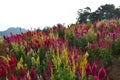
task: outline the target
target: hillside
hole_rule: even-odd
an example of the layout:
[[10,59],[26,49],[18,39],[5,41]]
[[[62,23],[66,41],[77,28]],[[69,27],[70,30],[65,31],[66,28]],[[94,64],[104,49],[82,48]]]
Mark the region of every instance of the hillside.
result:
[[0,31],[0,35],[2,38],[5,34],[6,35],[10,36],[10,33],[14,34],[12,35],[16,34],[20,34],[22,32],[26,32],[26,30],[22,28],[21,29],[17,27],[18,28],[11,27],[9,28],[8,29],[4,31]]

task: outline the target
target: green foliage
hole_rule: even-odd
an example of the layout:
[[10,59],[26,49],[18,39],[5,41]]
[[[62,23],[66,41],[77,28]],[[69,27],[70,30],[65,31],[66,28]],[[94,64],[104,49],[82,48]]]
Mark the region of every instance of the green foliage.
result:
[[82,22],[86,23],[88,18],[91,22],[94,22],[98,20],[109,19],[107,20],[114,18],[120,18],[120,14],[119,16],[120,12],[120,8],[114,8],[116,7],[112,4],[104,4],[106,5],[102,5],[99,7],[98,8],[96,11],[92,12],[91,13],[91,9],[88,7],[83,9],[79,9],[78,12],[77,24],[78,23],[84,23]]
[[118,54],[116,55],[120,54],[120,38],[116,38],[115,41],[114,41],[112,46],[113,54]]
[[81,50],[85,52],[86,51],[85,46],[87,46],[87,42],[88,43],[86,39],[81,37],[77,38],[75,38],[75,46],[80,49],[83,49]]
[[104,65],[106,66],[110,64],[112,61],[112,57],[111,53],[108,49],[104,48],[99,48],[98,56],[104,61]]
[[118,58],[118,62],[120,63],[120,55]]

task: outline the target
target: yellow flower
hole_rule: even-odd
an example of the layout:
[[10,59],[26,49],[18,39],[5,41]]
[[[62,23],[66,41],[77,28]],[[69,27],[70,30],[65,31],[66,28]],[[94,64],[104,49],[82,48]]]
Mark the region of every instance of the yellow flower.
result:
[[0,43],[1,45],[3,41],[1,37],[0,38]]
[[89,56],[88,52],[85,53],[85,57],[87,60],[88,55]]
[[8,58],[4,56],[0,56],[0,58],[1,58],[7,62],[8,62]]
[[31,60],[32,65],[35,65],[36,62],[34,57],[32,57]]
[[87,51],[84,56],[82,61],[80,63],[80,68],[82,69],[82,73],[86,72],[85,71],[85,67],[87,63],[87,58],[89,55]]
[[23,69],[23,58],[21,57],[19,62],[17,63],[17,67],[18,71],[22,66]]
[[40,65],[40,58],[37,54],[36,64],[37,66]]

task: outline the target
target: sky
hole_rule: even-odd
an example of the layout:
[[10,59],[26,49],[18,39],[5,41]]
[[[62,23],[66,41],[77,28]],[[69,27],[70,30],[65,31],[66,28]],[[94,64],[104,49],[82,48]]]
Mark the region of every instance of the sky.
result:
[[89,7],[94,11],[97,10],[98,7],[107,3],[108,4],[113,4],[117,7],[119,7],[120,5],[120,0],[0,0],[0,31],[2,31],[8,29],[10,27],[19,27],[27,29],[35,29],[39,28],[42,29],[46,26],[51,27],[59,23],[67,25],[77,22],[76,21],[77,16],[77,12],[79,9],[83,9],[88,6]]

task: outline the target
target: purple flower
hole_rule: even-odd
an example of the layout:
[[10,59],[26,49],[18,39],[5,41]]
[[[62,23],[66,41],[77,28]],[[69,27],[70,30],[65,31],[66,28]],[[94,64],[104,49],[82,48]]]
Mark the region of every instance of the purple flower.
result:
[[47,60],[48,69],[51,74],[52,69],[52,65],[50,61],[51,60]]
[[36,71],[33,67],[30,71],[30,74],[31,80],[34,80],[36,75]]
[[92,66],[92,75],[95,75],[97,70],[97,65],[94,63]]
[[86,71],[86,73],[87,79],[88,77],[91,73],[91,67],[89,63],[88,63],[85,69]]
[[10,74],[10,80],[16,80],[15,76],[12,74]]
[[104,79],[106,76],[106,72],[104,68],[105,67],[101,67],[98,73],[98,78],[100,79]]
[[94,80],[99,80],[98,76],[96,76],[95,75]]
[[80,76],[81,78],[82,74],[79,66],[77,66],[76,69],[76,74]]

